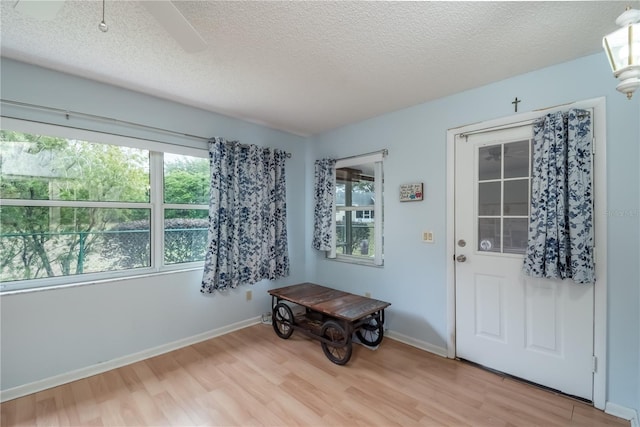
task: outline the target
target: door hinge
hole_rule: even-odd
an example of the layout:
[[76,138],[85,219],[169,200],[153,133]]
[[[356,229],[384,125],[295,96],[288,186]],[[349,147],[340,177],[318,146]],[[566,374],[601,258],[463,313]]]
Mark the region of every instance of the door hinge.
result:
[[592,155],[594,155],[595,157],[596,151],[596,139],[594,138],[592,138],[592,143],[591,147],[592,151]]
[[594,354],[594,356],[592,356],[592,373],[597,373],[597,367],[598,369],[597,362],[597,358]]

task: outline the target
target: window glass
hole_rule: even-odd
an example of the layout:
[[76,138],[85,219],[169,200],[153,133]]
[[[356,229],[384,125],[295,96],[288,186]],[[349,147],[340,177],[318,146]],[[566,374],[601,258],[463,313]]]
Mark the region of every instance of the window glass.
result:
[[164,155],[164,202],[170,204],[209,204],[209,192],[210,172],[208,159],[189,156],[166,153]]
[[479,215],[501,215],[501,182],[487,182],[485,183],[479,183],[478,211]]
[[526,254],[528,234],[528,218],[504,218],[504,253]]
[[491,145],[493,146],[480,147],[478,153],[478,180],[484,180],[501,179],[501,169],[502,149],[501,145]]
[[504,164],[504,178],[516,178],[520,177],[529,178],[529,148],[530,144],[529,140],[520,141],[520,142],[509,143],[504,146],[505,157]]
[[335,220],[336,242],[335,253],[337,258],[348,261],[370,263],[378,265],[382,265],[382,216],[375,213],[382,210],[381,200],[377,200],[382,195],[382,174],[381,162],[365,162],[359,163],[355,161],[344,167],[336,167],[336,216]]
[[1,175],[0,198],[7,199],[82,201],[149,202],[149,152],[145,150],[23,133],[1,130],[0,135]]
[[[373,221],[365,221],[356,218],[351,220],[351,227],[347,227],[345,220],[338,222],[336,227],[337,239],[337,254],[344,254],[368,258],[372,257],[375,252],[375,233]],[[363,211],[354,211],[353,214],[363,213]]]
[[516,179],[518,180],[504,181],[504,203],[503,207],[504,211],[504,215],[521,216],[527,216],[528,214],[530,200],[529,193],[529,179]]
[[501,243],[500,218],[478,218],[478,250],[485,252],[501,252]]
[[[208,159],[190,156],[165,153],[163,170],[164,178],[164,203],[172,206],[164,211],[164,252],[163,257],[165,265],[200,261],[204,260],[208,234],[208,213],[210,172]],[[183,205],[182,209],[176,206]]]
[[531,140],[525,140],[487,146],[478,148],[478,178],[477,197],[478,251],[514,254],[523,254],[526,250],[528,230],[530,195],[530,154]]
[[203,261],[207,244],[208,232],[208,210],[198,209],[166,209],[164,223],[164,260],[165,264],[172,264],[199,261]]
[[75,208],[71,207],[7,206],[3,206],[0,210],[0,222],[2,229],[0,236],[0,258],[2,262],[1,276],[2,282],[110,271],[115,271],[150,266],[150,232],[149,227],[150,209]]

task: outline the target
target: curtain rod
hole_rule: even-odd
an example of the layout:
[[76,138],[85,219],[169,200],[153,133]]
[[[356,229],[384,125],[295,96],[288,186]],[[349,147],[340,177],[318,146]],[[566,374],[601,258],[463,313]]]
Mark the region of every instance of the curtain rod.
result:
[[361,157],[380,153],[385,157],[388,155],[388,150],[387,148],[375,151],[362,154],[345,157],[336,159],[336,161],[340,160],[344,160]]
[[[81,118],[91,119],[96,121],[128,126],[133,128],[160,133],[183,138],[188,138],[207,142],[212,138],[179,132],[171,130],[113,118],[63,109],[38,105],[17,101],[4,99],[0,99],[0,103],[31,109],[61,114],[68,120],[73,116]],[[116,136],[130,137],[130,136],[78,127],[68,126],[76,129],[109,134]],[[141,138],[153,142],[166,143],[170,143],[166,141],[155,140],[147,138]],[[25,120],[23,118],[7,116],[3,114],[3,117],[11,118],[21,120]],[[27,120],[33,122],[45,124],[55,124],[34,120]],[[291,153],[286,153],[287,158],[291,158]]]
[[[223,138],[226,142],[237,146],[243,148],[247,148],[251,146],[251,144],[243,144],[236,140],[226,140],[226,138]],[[288,152],[285,151],[285,155],[287,158],[291,158],[292,154]],[[263,152],[270,149],[267,147],[260,147],[258,148],[263,148]],[[216,137],[212,138],[209,138],[208,141],[210,141]]]
[[[535,119],[531,119],[512,123],[504,125],[496,126],[491,127],[463,133],[457,134],[457,136],[467,138],[471,135],[509,129],[513,129],[527,126],[532,124],[541,119],[536,117]],[[581,118],[592,115],[588,110],[583,114],[578,114],[578,117]]]
[[490,132],[501,130],[509,129],[513,129],[527,126],[532,124],[538,119],[532,119],[499,126],[495,126],[474,131],[467,132],[458,134],[459,137],[463,137],[468,138],[468,136],[476,134],[480,134]]

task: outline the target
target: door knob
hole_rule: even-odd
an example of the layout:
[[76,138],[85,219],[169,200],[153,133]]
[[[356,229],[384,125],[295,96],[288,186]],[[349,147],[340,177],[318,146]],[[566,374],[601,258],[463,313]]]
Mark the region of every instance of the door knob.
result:
[[458,255],[456,258],[457,261],[460,262],[465,262],[466,260],[466,256],[464,255]]

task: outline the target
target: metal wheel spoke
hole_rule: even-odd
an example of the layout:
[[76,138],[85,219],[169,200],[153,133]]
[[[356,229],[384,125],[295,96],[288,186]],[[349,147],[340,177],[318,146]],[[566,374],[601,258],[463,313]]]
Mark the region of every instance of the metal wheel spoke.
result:
[[352,345],[350,341],[350,336],[347,336],[345,329],[340,324],[332,320],[328,320],[322,327],[321,336],[335,345],[323,341],[321,345],[326,356],[334,363],[341,365],[346,364],[350,359],[352,352]]

